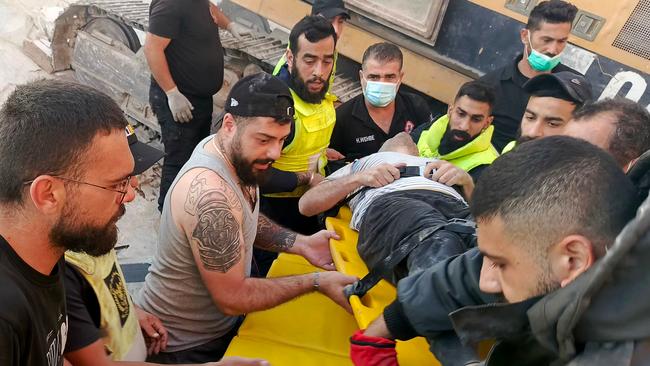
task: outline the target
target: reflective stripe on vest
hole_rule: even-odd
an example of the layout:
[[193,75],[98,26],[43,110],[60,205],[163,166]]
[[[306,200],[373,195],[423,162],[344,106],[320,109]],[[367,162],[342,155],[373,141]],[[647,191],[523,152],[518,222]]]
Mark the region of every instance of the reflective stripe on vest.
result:
[[117,263],[116,251],[112,250],[108,254],[98,257],[93,257],[86,254],[70,252],[65,252],[65,260],[79,270],[79,271],[92,287],[96,295],[100,308],[100,328],[105,335],[103,339],[105,347],[112,360],[119,361],[128,353],[135,341],[136,336],[140,329],[134,305],[128,293],[125,280],[121,269]]
[[[291,172],[317,172],[324,175],[324,169],[327,162],[326,152],[336,120],[336,114],[333,103],[336,98],[329,94],[318,104],[306,103],[291,90],[295,108],[294,123],[294,137],[290,144],[283,149],[280,158],[274,162],[273,166],[280,170]],[[307,186],[301,186],[292,192],[267,194],[268,197],[300,197],[306,190]]]
[[464,170],[469,171],[478,166],[491,164],[499,155],[495,148],[491,145],[491,140],[494,129],[495,128],[491,125],[472,141],[460,148],[447,154],[441,155],[438,150],[442,138],[447,128],[449,120],[447,115],[441,117],[433,123],[429,130],[423,132],[417,144],[420,156],[424,157],[437,158],[450,162]]
[[516,140],[509,142],[503,149],[501,153],[501,155],[502,155],[512,150],[517,145]]

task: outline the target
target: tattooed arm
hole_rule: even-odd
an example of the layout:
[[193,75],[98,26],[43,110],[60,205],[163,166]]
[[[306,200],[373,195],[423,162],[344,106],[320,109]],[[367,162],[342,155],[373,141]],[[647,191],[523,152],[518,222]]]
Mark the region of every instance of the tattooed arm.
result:
[[262,214],[259,214],[257,233],[255,243],[256,247],[266,250],[278,252],[293,252],[292,249],[296,241],[298,235],[294,232],[278,225]]
[[213,172],[203,169],[194,169],[184,175],[172,191],[172,213],[175,221],[183,230],[190,245],[200,274],[216,305],[224,314],[237,315],[267,309],[314,290],[314,283],[318,280],[322,292],[347,309],[348,305],[341,288],[355,279],[335,272],[316,275],[310,274],[266,279],[250,278],[246,276],[245,269],[251,263],[245,263],[245,251],[250,249],[245,248],[242,227],[242,205],[233,188]]

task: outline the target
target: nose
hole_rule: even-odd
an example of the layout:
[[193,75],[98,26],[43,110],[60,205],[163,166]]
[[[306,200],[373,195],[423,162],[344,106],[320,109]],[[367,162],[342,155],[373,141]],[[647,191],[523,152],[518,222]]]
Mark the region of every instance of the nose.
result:
[[312,74],[315,76],[320,77],[318,78],[322,77],[323,73],[323,67],[324,69],[323,63],[319,61],[320,62],[316,62],[312,71]]
[[493,262],[488,258],[484,256],[480,274],[479,287],[482,292],[496,294],[501,293],[502,289],[498,277],[497,269],[493,266]]
[[283,143],[276,144],[278,145],[273,146],[267,150],[267,159],[276,160],[280,158],[281,152],[283,147]]
[[135,198],[135,189],[139,184],[139,182],[136,176],[132,176],[129,183],[128,188],[127,186],[127,191],[124,197],[123,202],[124,203],[130,202],[134,200]]
[[555,56],[556,55],[560,54],[562,47],[561,43],[558,41],[554,42],[552,42],[552,43],[547,51],[548,52]]
[[459,119],[459,122],[457,126],[457,129],[465,132],[469,131],[469,117],[464,117]]

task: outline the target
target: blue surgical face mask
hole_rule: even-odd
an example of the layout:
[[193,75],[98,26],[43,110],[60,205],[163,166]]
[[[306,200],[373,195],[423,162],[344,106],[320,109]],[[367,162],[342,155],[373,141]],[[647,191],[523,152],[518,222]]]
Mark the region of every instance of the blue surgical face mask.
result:
[[385,107],[395,100],[397,89],[397,83],[391,83],[371,81],[366,81],[366,85],[363,91],[366,99],[372,106],[379,107]]
[[528,38],[531,51],[527,59],[530,65],[535,71],[542,72],[548,72],[557,66],[560,62],[560,54],[553,57],[548,56],[539,52],[532,48],[531,36],[529,31]]

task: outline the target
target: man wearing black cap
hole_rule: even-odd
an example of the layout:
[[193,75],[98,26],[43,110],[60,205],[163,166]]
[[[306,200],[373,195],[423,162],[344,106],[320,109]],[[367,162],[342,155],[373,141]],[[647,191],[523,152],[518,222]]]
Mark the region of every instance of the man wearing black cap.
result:
[[0,111],[0,205],[2,213],[0,220],[0,354],[0,365],[63,365],[63,352],[69,327],[64,295],[64,262],[62,258],[66,250],[100,256],[110,252],[117,241],[117,221],[125,211],[124,205],[134,199],[137,180],[134,176],[160,157],[160,153],[143,147],[137,143],[130,144],[124,133],[127,122],[119,106],[109,97],[91,88],[74,83],[56,80],[42,80],[19,86],[9,97]]
[[562,0],[541,1],[531,12],[526,25],[520,32],[520,40],[524,48],[522,53],[506,65],[490,72],[479,79],[494,87],[496,92],[496,104],[493,110],[495,131],[491,142],[498,151],[502,151],[506,144],[516,138],[516,134],[529,97],[523,86],[529,79],[542,74],[569,71],[576,73],[578,72],[560,63],[560,57],[568,42],[572,24],[578,10],[574,5]]
[[178,175],[166,197],[161,220],[160,242],[141,295],[140,304],[143,309],[159,317],[168,329],[169,338],[167,349],[150,360],[169,363],[210,361],[220,359],[235,331],[240,315],[270,308],[308,292],[319,291],[349,310],[349,305],[342,292],[344,286],[353,282],[355,278],[331,271],[278,278],[250,278],[253,246],[267,250],[300,254],[313,264],[326,269],[333,269],[328,240],[337,235],[333,232],[323,230],[311,236],[304,236],[280,227],[259,212],[259,184],[267,178],[272,163],[280,157],[284,141],[290,133],[294,104],[288,87],[280,79],[261,73],[242,78],[232,89],[227,99],[222,127],[217,134],[203,140]]
[[516,141],[512,141],[504,148],[503,153],[510,151],[517,144],[542,137],[562,134],[563,130],[575,111],[593,99],[591,85],[583,76],[567,71],[550,74],[544,74],[533,78],[524,85],[524,90],[531,95],[527,105],[520,125],[519,136]]
[[[330,21],[335,31],[338,41],[341,37],[345,26],[345,22],[350,18],[349,14],[342,0],[314,0],[311,11],[311,15],[321,16]],[[289,80],[289,74],[286,54],[285,52],[277,63],[273,71],[273,75],[277,76],[284,80]],[[334,64],[332,73],[330,77],[330,86],[333,84],[336,71],[336,64],[338,53],[335,51],[334,60]],[[290,44],[289,44],[286,49],[289,50]]]

